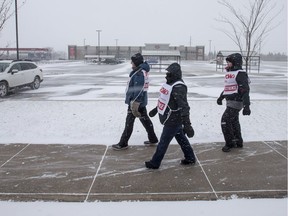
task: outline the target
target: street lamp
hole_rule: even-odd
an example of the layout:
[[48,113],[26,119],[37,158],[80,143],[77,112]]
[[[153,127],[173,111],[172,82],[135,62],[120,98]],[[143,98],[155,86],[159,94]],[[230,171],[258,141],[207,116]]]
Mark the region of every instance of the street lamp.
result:
[[118,39],[115,39],[116,43],[116,58],[118,58]]
[[98,64],[100,64],[100,32],[103,30],[96,30],[97,33],[98,31]]
[[17,0],[15,0],[15,18],[16,32],[16,46],[17,56],[17,60],[19,60],[19,50],[18,35],[18,20],[17,5]]
[[208,57],[210,61],[211,58],[211,41],[213,40],[209,40],[209,52]]

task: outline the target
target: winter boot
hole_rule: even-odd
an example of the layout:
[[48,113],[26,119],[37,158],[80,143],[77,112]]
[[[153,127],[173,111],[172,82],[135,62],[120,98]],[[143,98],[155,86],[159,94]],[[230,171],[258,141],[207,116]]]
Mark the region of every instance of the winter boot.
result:
[[159,167],[153,165],[150,161],[146,161],[145,164],[146,168],[151,169],[158,169]]
[[242,138],[237,140],[236,141],[236,147],[239,148],[243,148],[243,139]]
[[232,148],[234,147],[231,145],[225,145],[222,149],[223,152],[230,152],[231,151],[231,147]]
[[154,145],[158,143],[158,140],[152,141],[147,140],[149,141],[144,141],[144,144],[147,145]]
[[128,144],[127,143],[125,144],[120,143],[112,145],[112,149],[117,150],[123,150],[128,149]]
[[194,165],[195,163],[195,159],[192,160],[185,159],[181,160],[180,164],[181,163],[183,165]]

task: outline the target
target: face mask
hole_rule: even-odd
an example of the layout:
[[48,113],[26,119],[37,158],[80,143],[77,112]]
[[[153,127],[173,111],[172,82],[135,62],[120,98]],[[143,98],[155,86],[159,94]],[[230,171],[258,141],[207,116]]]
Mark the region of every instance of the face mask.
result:
[[167,84],[171,83],[172,81],[173,83],[173,78],[172,73],[168,72],[166,73],[166,77],[165,77],[167,81]]

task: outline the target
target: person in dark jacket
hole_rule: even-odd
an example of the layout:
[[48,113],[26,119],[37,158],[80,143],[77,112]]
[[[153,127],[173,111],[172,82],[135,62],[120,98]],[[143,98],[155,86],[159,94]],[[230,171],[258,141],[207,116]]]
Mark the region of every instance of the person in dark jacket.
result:
[[223,152],[228,152],[234,147],[243,148],[243,141],[241,133],[241,129],[239,119],[239,112],[243,107],[243,115],[251,115],[250,104],[250,98],[249,93],[250,89],[249,84],[250,81],[246,72],[242,68],[242,55],[238,53],[230,54],[226,59],[227,63],[226,69],[224,91],[222,92],[217,100],[217,105],[222,105],[222,100],[226,98],[226,109],[223,114],[221,120],[221,126],[225,141],[225,145],[222,149]]
[[148,97],[147,92],[149,84],[149,75],[148,75],[150,68],[149,63],[145,62],[143,57],[139,52],[131,57],[132,70],[129,75],[129,81],[127,85],[125,102],[128,106],[127,114],[126,118],[125,127],[119,142],[111,147],[115,150],[122,150],[128,148],[128,141],[130,138],[133,131],[134,122],[136,117],[138,117],[145,129],[148,134],[148,141],[145,141],[144,144],[155,144],[159,141],[154,131],[153,123],[152,122],[147,114],[147,109],[146,109]]
[[158,169],[171,141],[175,137],[182,150],[184,154],[184,159],[180,161],[182,165],[195,164],[195,157],[194,152],[185,134],[189,137],[194,137],[194,131],[191,125],[189,114],[190,108],[187,99],[187,87],[182,79],[182,73],[180,65],[177,63],[173,63],[167,68],[166,79],[166,83],[163,84],[161,89],[158,101],[158,105],[154,109],[149,112],[149,116],[152,117],[158,113],[159,115],[160,123],[164,125],[160,140],[157,147],[156,151],[153,156],[151,160],[145,162],[145,166],[150,169]]

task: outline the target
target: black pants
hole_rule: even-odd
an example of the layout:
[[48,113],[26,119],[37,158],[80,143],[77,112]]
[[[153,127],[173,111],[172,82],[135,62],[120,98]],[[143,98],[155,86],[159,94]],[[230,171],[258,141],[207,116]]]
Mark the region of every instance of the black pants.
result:
[[241,143],[243,142],[241,132],[241,128],[239,120],[239,114],[240,110],[229,107],[228,106],[222,116],[221,123],[222,133],[223,133],[225,141],[227,146],[232,147],[233,147],[235,142],[237,143]]
[[[153,123],[152,122],[147,114],[146,106],[142,108],[139,108],[139,112],[141,113],[141,117],[138,118],[146,130],[146,133],[147,131],[149,141],[154,142],[158,142],[158,139],[154,131]],[[134,124],[135,120],[136,117],[133,115],[129,105],[127,112],[126,120],[125,124],[125,128],[123,132],[121,137],[120,142],[121,145],[125,145],[128,144],[128,140],[129,140],[133,131]]]

